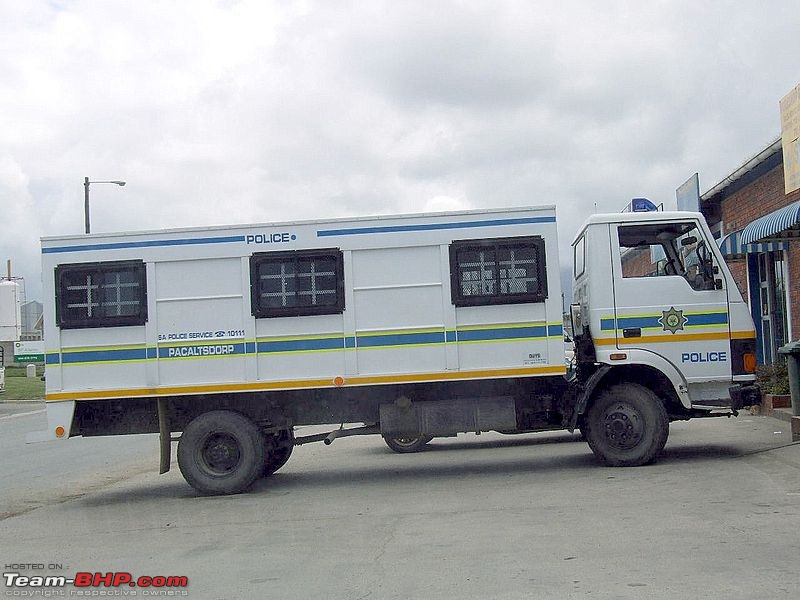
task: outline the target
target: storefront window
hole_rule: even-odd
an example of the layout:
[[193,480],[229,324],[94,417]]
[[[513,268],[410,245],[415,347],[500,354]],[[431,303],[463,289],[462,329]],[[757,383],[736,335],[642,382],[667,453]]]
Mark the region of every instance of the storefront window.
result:
[[771,363],[779,358],[778,349],[787,343],[787,335],[786,284],[787,276],[786,263],[783,252],[767,252],[758,254],[758,272],[760,311],[760,324],[764,363]]

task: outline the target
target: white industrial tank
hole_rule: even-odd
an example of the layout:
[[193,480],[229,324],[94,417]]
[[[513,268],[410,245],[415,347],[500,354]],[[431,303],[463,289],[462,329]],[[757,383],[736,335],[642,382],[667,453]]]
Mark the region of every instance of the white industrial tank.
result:
[[20,291],[19,286],[16,282],[8,280],[4,280],[0,282],[0,341],[18,341],[21,335],[21,314]]

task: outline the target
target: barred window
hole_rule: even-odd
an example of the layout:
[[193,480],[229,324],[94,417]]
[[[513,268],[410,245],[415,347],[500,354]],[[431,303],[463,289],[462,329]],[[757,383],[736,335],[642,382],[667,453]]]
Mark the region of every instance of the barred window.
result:
[[142,325],[147,321],[145,264],[141,261],[112,262],[59,265],[56,269],[56,305],[58,326],[64,329]]
[[544,250],[544,242],[541,237],[523,237],[480,240],[453,241],[450,248],[452,302],[457,306],[468,306],[536,302],[540,302],[547,298],[547,291]]
[[342,313],[344,308],[342,253],[337,249],[277,252],[254,254],[251,258],[251,284],[252,314],[258,318]]

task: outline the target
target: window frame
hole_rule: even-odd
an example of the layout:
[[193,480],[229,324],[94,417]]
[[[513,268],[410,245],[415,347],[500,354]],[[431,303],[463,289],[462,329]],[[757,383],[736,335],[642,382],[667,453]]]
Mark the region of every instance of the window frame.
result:
[[[718,265],[718,260],[712,248],[707,245],[707,241],[699,222],[692,220],[679,221],[652,224],[646,223],[620,224],[617,229],[617,245],[619,252],[621,277],[625,279],[671,277],[680,277],[693,291],[701,292],[724,289],[723,278],[717,278],[712,269]],[[653,241],[643,240],[649,246],[650,265],[656,267],[655,271],[640,275],[626,274],[625,253],[644,250],[645,245],[623,245],[622,240],[627,238],[628,232],[636,232],[642,230],[654,230],[661,226],[665,231],[670,228],[682,228],[682,231],[670,231],[674,234],[672,238],[657,239],[661,232],[657,233]],[[690,269],[699,265],[699,250],[701,246],[705,247],[709,271],[705,272],[701,269],[690,278]],[[680,240],[693,233],[697,239],[691,247],[683,245]],[[658,247],[665,258],[656,257]]]
[[[250,256],[251,313],[256,319],[267,318],[339,314],[343,313],[345,308],[343,254],[340,248],[324,248],[320,249],[292,250],[255,253]],[[271,307],[265,307],[261,305],[260,290],[260,281],[258,269],[261,264],[268,262],[286,262],[290,260],[296,264],[300,259],[327,259],[334,258],[336,262],[334,272],[336,280],[336,303],[331,305],[313,306]]]
[[[54,272],[55,284],[55,296],[56,324],[61,329],[82,329],[133,326],[143,326],[148,320],[147,282],[146,269],[146,264],[141,260],[126,260],[122,261],[103,261],[87,263],[73,263],[57,265]],[[113,316],[104,316],[96,318],[74,319],[65,316],[62,304],[65,294],[62,288],[64,283],[63,279],[67,273],[78,271],[95,274],[111,273],[125,269],[134,269],[136,273],[136,280],[141,293],[139,299],[139,310],[136,315]]]
[[[455,240],[449,245],[450,267],[451,301],[457,307],[500,305],[544,302],[548,297],[545,242],[541,236],[522,236],[512,237],[459,240]],[[496,288],[498,292],[491,295],[462,295],[461,290],[460,271],[458,261],[459,253],[466,250],[473,251],[491,248],[498,253],[502,248],[517,247],[533,247],[537,253],[536,274],[539,290],[535,292],[508,294],[498,293],[501,288],[500,269],[496,269]]]
[[585,234],[582,234],[576,242],[574,246],[573,267],[573,279],[576,280],[584,274],[586,269],[586,252]]

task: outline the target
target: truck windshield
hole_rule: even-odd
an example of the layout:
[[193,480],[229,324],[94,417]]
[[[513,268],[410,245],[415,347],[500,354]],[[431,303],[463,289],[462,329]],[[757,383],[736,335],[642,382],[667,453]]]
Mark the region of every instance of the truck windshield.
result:
[[695,222],[671,223],[642,224],[619,227],[619,239],[623,278],[641,277],[682,276],[694,290],[708,290],[715,289],[713,260],[705,242],[705,238]]

